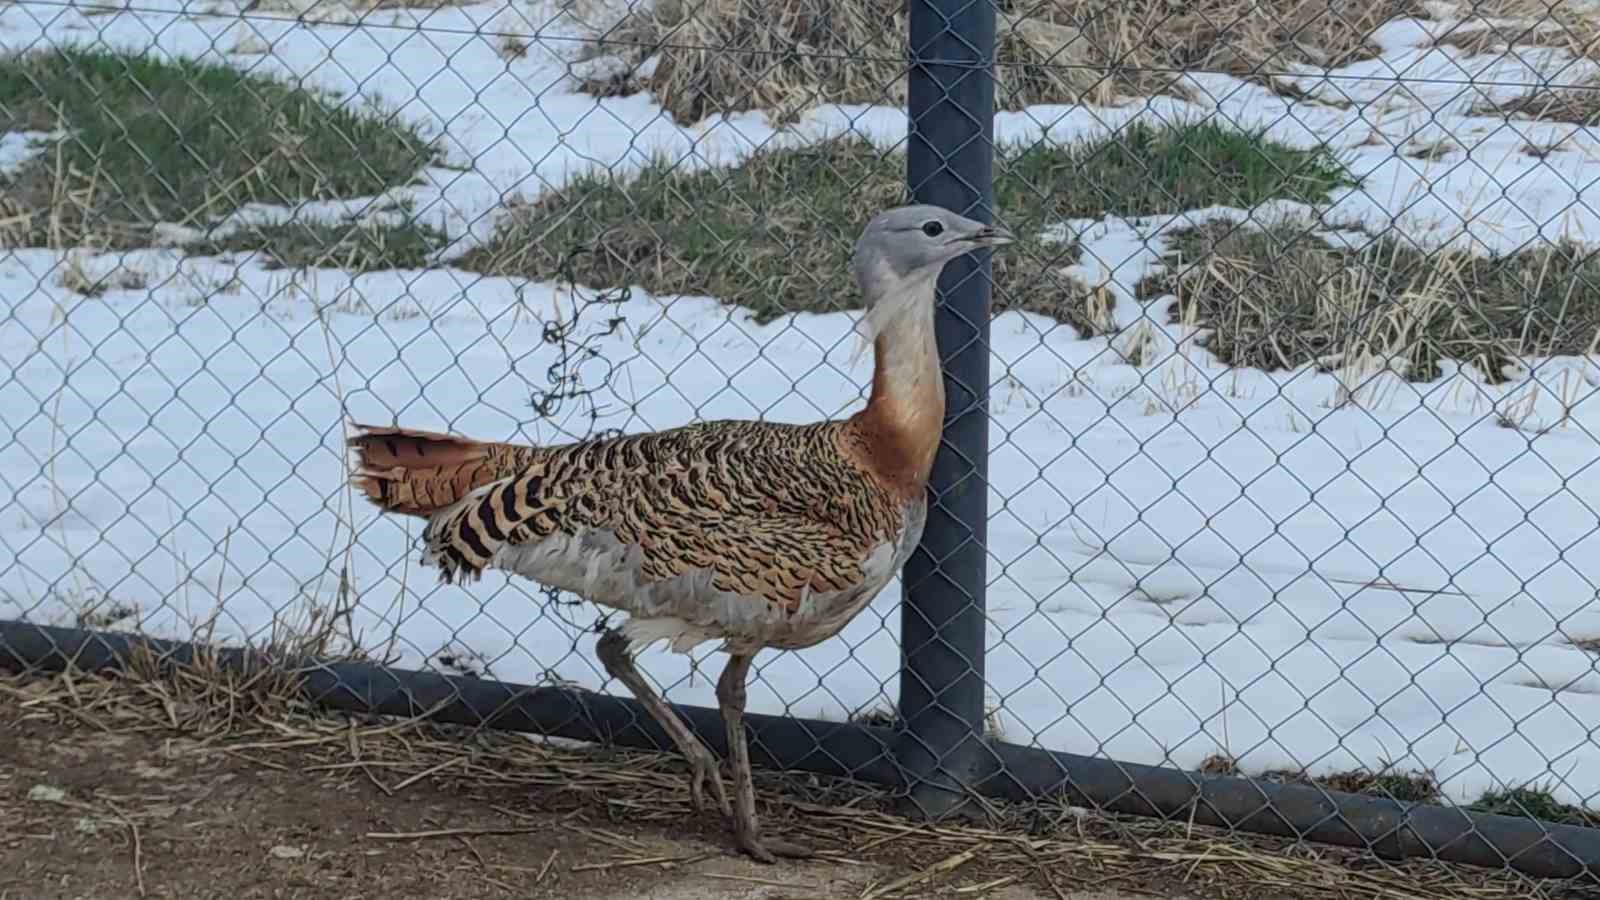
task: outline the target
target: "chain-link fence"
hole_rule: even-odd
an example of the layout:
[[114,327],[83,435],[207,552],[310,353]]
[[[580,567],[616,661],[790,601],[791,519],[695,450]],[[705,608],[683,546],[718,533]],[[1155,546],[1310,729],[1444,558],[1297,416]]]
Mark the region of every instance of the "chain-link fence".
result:
[[[19,668],[117,665],[137,638],[183,659],[195,640],[307,661],[306,690],[324,704],[665,749],[667,736],[594,661],[596,607],[514,576],[446,586],[416,561],[420,519],[381,515],[349,483],[350,420],[541,445],[716,419],[816,420],[853,413],[871,386],[871,365],[858,363],[850,247],[872,213],[913,199],[1007,225],[1017,243],[946,268],[937,325],[948,403],[922,545],[896,580],[829,642],[756,660],[748,720],[754,761],[890,786],[922,813],[945,814],[970,795],[1082,805],[1565,877],[1598,865],[1600,634],[1594,360],[1600,317],[1593,154],[1600,149],[1600,13],[1581,4],[1296,0],[1097,3],[682,3],[152,0],[108,5],[19,0],[0,5],[0,271],[7,311],[0,323],[0,660]],[[706,643],[688,655],[648,652],[640,664],[714,751],[726,752]]]

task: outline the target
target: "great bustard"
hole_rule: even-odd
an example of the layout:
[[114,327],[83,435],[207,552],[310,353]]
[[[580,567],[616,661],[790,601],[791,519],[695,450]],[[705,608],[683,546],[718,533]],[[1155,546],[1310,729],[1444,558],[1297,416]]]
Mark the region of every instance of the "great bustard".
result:
[[[872,219],[855,245],[851,268],[867,307],[859,329],[874,349],[874,379],[866,406],[847,418],[807,424],[715,420],[667,430],[546,447],[496,443],[396,427],[354,426],[355,482],[384,511],[426,517],[424,563],[439,566],[444,582],[476,580],[487,567],[512,572],[629,614],[621,628],[603,632],[596,650],[608,673],[625,684],[666,731],[692,766],[691,799],[702,810],[708,782],[724,815],[732,817],[739,847],[759,860],[810,855],[803,847],[760,835],[743,717],[748,673],[760,649],[810,647],[838,633],[897,573],[920,540],[926,513],[925,487],[941,435],[945,396],[934,329],[936,282],[946,262],[975,249],[1010,243],[1009,233],[931,205],[886,210]],[[633,654],[659,639],[681,654],[706,641],[718,641],[729,657],[716,689],[726,727],[735,787],[732,810],[714,758],[634,667]]]

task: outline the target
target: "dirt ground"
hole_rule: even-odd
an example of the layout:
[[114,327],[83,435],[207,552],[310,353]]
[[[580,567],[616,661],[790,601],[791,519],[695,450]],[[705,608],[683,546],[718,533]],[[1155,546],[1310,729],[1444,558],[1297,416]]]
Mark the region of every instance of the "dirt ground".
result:
[[493,896],[592,898],[695,898],[791,895],[854,896],[875,873],[830,865],[761,867],[729,855],[703,835],[673,836],[658,828],[599,825],[570,814],[522,813],[424,781],[388,797],[371,783],[330,773],[318,774],[259,764],[242,753],[191,755],[185,742],[148,734],[106,734],[28,722],[0,751],[0,804],[10,833],[0,849],[0,892],[9,898],[109,898],[142,895],[179,898],[474,898]]
[[[191,742],[142,733],[116,734],[28,722],[0,748],[0,814],[9,825],[0,841],[0,895],[10,900],[59,900],[140,896],[180,898],[367,898],[450,900],[501,896],[579,900],[710,900],[714,898],[854,898],[908,873],[891,864],[820,862],[761,865],[727,851],[725,837],[697,822],[680,829],[592,821],[593,816],[515,810],[482,796],[422,780],[391,796],[365,780],[263,765],[240,752],[193,755]],[[984,896],[998,900],[1030,900],[1044,895],[1014,883],[952,896]],[[1068,892],[1072,900],[1120,900],[1126,894]]]
[[511,897],[601,900],[988,898],[995,900],[1115,900],[1134,897],[1215,898],[1550,896],[1526,881],[1438,867],[1376,871],[1351,855],[1264,848],[1231,838],[1176,833],[1167,826],[1077,817],[1068,834],[1036,836],[957,826],[921,826],[868,810],[849,794],[797,793],[766,780],[760,787],[767,823],[823,850],[821,860],[764,866],[732,852],[722,822],[689,811],[679,764],[668,756],[560,749],[518,736],[453,734],[417,724],[364,723],[306,714],[198,701],[156,684],[94,680],[0,678],[0,900],[66,900],[70,898],[376,898],[446,900]]

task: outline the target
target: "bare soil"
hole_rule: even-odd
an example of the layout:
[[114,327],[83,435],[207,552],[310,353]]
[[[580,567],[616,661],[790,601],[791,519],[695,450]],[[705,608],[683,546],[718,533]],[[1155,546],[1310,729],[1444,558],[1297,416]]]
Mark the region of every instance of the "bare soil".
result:
[[168,898],[389,898],[393,900],[477,900],[484,897],[647,898],[857,896],[878,868],[788,864],[762,866],[726,852],[715,833],[692,821],[673,836],[661,828],[595,821],[592,815],[530,811],[511,814],[490,799],[424,780],[387,795],[372,783],[341,770],[315,774],[251,759],[247,752],[193,755],[194,742],[144,732],[116,733],[25,721],[0,750],[0,897],[45,900],[142,896]]

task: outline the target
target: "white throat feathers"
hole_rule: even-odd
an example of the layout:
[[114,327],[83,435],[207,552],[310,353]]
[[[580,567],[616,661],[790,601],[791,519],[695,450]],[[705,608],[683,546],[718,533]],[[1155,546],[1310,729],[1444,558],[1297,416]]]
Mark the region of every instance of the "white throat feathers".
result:
[[865,311],[855,322],[854,331],[858,339],[849,363],[853,366],[883,337],[910,331],[892,343],[920,343],[907,339],[920,336],[925,330],[928,340],[932,341],[936,287],[939,271],[917,272],[907,276],[899,275],[884,259],[870,262],[858,262],[855,273],[865,301]]

